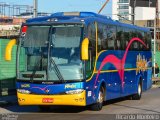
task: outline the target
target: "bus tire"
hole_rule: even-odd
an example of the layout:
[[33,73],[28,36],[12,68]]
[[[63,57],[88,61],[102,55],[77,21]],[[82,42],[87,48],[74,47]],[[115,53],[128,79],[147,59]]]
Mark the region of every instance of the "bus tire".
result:
[[101,87],[98,94],[98,98],[96,103],[92,105],[91,104],[91,109],[94,111],[100,111],[102,109],[104,100],[104,89],[105,88]]
[[132,100],[140,100],[142,95],[142,84],[140,82],[138,85],[137,93],[133,95],[132,96]]

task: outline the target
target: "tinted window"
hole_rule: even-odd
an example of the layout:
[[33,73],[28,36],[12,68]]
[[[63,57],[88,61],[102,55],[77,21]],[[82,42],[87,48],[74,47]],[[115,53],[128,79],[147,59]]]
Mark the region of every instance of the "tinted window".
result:
[[98,26],[98,52],[100,52],[101,50],[105,50],[109,49],[106,47],[108,47],[107,43],[108,45],[107,40],[107,26],[103,24],[99,23]]
[[122,41],[123,37],[122,39],[123,34],[122,36],[123,32],[123,29],[121,27],[117,27],[117,32],[116,37],[115,46],[117,50],[121,50],[122,48]]
[[[138,41],[134,41],[131,45],[129,50],[136,51],[140,50],[139,49],[139,42]],[[138,37],[138,32],[136,30],[132,30],[130,36],[131,39],[137,37]]]
[[107,34],[108,48],[110,50],[115,50],[115,46],[116,36],[116,26],[110,25],[108,25],[107,28]]
[[148,32],[147,35],[147,44],[148,50],[151,50],[151,45],[152,37],[150,32]]
[[127,47],[130,40],[131,40],[130,35],[130,31],[131,33],[130,29],[125,28],[124,31],[124,49],[126,49],[126,47]]

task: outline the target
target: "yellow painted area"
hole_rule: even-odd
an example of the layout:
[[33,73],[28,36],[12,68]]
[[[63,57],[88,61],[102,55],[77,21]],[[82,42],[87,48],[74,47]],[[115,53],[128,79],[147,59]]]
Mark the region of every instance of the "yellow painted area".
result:
[[85,38],[82,43],[81,54],[82,52],[82,60],[88,60],[89,55],[88,54],[88,50],[89,42],[88,38]]
[[[83,91],[83,92],[79,94],[63,95],[40,95],[28,94],[24,94],[17,92],[18,101],[19,105],[66,105],[81,106],[86,106],[86,91]],[[43,99],[46,99],[44,98],[51,99],[54,101],[49,103],[45,103],[44,104]]]
[[5,56],[5,60],[7,61],[11,61],[11,57],[12,51],[13,46],[16,44],[16,39],[12,39],[11,42],[10,40],[6,47]]

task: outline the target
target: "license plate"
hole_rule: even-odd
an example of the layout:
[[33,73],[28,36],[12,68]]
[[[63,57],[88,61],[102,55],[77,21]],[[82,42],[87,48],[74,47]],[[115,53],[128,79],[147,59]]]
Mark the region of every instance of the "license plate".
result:
[[54,99],[52,98],[43,98],[42,101],[44,103],[53,103]]

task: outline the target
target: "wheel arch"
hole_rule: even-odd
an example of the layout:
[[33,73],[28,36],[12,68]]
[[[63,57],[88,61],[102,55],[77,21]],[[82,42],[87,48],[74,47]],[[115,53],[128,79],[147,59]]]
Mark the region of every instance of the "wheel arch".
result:
[[142,75],[139,75],[137,79],[136,87],[137,85],[137,88],[140,82],[141,86],[143,86],[143,79]]
[[107,97],[106,92],[107,94],[106,87],[106,82],[105,81],[101,81],[98,91],[99,90],[100,90],[102,86],[104,90],[104,102],[106,99],[106,95]]
[[139,78],[139,82],[142,86],[143,82],[143,79],[141,75]]
[[135,85],[135,91],[136,93],[139,85],[140,84],[142,88],[142,92],[143,90],[143,77],[140,73],[137,77],[136,81],[137,79],[137,81]]

